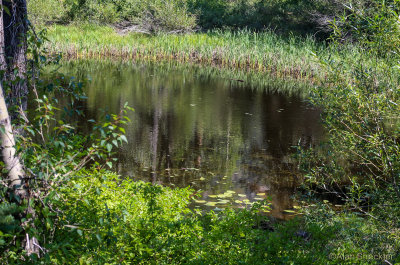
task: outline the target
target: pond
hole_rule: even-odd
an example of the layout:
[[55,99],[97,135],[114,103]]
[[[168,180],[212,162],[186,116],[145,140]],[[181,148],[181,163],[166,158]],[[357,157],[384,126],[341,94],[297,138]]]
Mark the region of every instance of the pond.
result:
[[102,109],[112,113],[117,113],[126,101],[136,110],[128,114],[132,122],[126,127],[126,135],[129,142],[121,148],[116,170],[123,176],[174,187],[185,187],[190,186],[198,192],[199,196],[193,206],[208,209],[222,208],[229,204],[239,207],[245,207],[257,200],[268,198],[272,201],[272,215],[283,220],[289,216],[283,211],[292,208],[294,203],[292,196],[301,179],[296,171],[293,146],[317,146],[323,135],[319,111],[310,107],[301,96],[292,89],[273,89],[274,83],[268,84],[268,80],[258,83],[248,78],[239,79],[231,78],[216,68],[204,69],[197,66],[177,66],[172,64],[152,63],[126,63],[83,61],[72,61],[62,66],[61,71],[81,78],[87,77],[91,79],[86,88],[88,100],[84,107],[85,119],[100,117]]

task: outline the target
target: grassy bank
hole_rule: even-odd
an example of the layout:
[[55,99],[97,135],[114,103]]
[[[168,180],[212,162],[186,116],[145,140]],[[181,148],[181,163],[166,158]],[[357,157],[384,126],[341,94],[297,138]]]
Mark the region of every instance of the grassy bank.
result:
[[191,62],[217,66],[232,69],[238,69],[266,74],[281,78],[288,78],[296,80],[305,80],[313,82],[324,78],[324,73],[315,54],[322,58],[328,58],[340,60],[369,60],[355,47],[349,45],[338,50],[317,42],[311,38],[301,38],[293,36],[287,38],[283,38],[271,31],[260,33],[254,33],[247,31],[214,31],[207,33],[197,33],[181,35],[162,34],[154,35],[137,34],[133,33],[122,35],[110,27],[85,24],[87,25],[69,26],[53,25],[48,29],[49,49],[53,52],[61,52],[68,58],[115,58],[156,60],[173,60],[186,63]]

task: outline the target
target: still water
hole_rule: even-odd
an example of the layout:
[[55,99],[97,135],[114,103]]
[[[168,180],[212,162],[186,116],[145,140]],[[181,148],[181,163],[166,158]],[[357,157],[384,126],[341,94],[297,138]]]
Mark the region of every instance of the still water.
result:
[[323,133],[318,110],[313,109],[296,93],[267,88],[250,82],[225,77],[218,69],[206,70],[200,67],[137,63],[85,62],[76,61],[65,64],[61,70],[78,77],[91,79],[86,88],[88,100],[84,108],[86,119],[100,117],[102,109],[116,114],[126,101],[136,110],[128,114],[132,122],[126,128],[126,133],[129,143],[123,146],[119,153],[119,162],[115,169],[123,176],[174,187],[191,187],[199,191],[200,196],[193,206],[210,209],[221,208],[229,204],[239,207],[245,207],[254,201],[269,197],[272,202],[272,216],[284,219],[288,216],[284,211],[293,207],[292,195],[299,184],[299,175],[296,171],[293,145],[312,146],[318,145]]

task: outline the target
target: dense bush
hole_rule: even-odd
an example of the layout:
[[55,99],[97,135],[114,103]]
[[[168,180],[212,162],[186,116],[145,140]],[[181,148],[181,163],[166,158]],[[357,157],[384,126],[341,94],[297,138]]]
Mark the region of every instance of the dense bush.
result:
[[374,55],[383,56],[381,55],[392,57],[398,57],[399,49],[400,32],[399,19],[400,4],[399,1],[393,0],[386,1],[374,0],[359,0],[346,5],[346,11],[344,15],[338,16],[336,21],[332,25],[334,30],[332,38],[337,41],[356,41]]
[[50,246],[54,250],[49,257],[56,263],[70,262],[75,263],[103,263],[166,264],[187,263],[198,264],[248,262],[254,254],[250,251],[255,245],[256,238],[267,232],[252,228],[257,225],[257,221],[265,218],[257,216],[257,206],[251,211],[244,210],[240,211],[226,210],[222,214],[194,212],[188,208],[193,190],[187,189],[172,189],[141,182],[134,182],[130,180],[122,180],[116,175],[103,172],[92,174],[84,174],[80,177],[76,177],[58,190],[59,200],[56,207],[64,213],[59,216],[59,228],[56,232],[54,238],[58,239],[57,248]]
[[390,232],[380,230],[374,222],[368,222],[354,214],[336,214],[325,204],[311,206],[305,213],[309,216],[304,221],[294,220],[284,223],[271,223],[267,217],[260,215],[259,211],[266,207],[261,204],[255,204],[251,210],[242,210],[226,209],[220,212],[193,210],[189,208],[192,191],[188,189],[172,189],[141,182],[135,182],[128,179],[124,180],[114,174],[103,172],[82,172],[57,190],[58,197],[55,205],[59,211],[56,229],[52,241],[46,246],[49,252],[45,259],[53,264],[77,263],[82,264],[340,264],[374,264],[386,259],[391,261],[396,260],[396,250],[400,245],[399,236],[390,236]]
[[385,31],[398,31],[397,18],[398,2],[394,1],[364,0],[359,0],[347,3],[323,0],[275,0],[271,1],[255,0],[234,0],[230,1],[216,0],[122,0],[115,1],[107,0],[68,0],[64,1],[48,0],[28,0],[28,7],[30,18],[35,24],[81,21],[88,21],[100,23],[116,23],[125,22],[137,24],[146,29],[159,31],[190,30],[199,27],[205,30],[217,28],[246,28],[260,30],[267,28],[271,28],[281,32],[292,32],[320,34],[326,37],[328,33],[332,31],[331,24],[335,21],[335,34],[338,38],[347,39],[351,38],[370,43],[381,43],[381,37],[390,37]]
[[337,197],[348,206],[367,217],[377,220],[381,230],[398,231],[400,222],[400,123],[399,119],[400,107],[400,75],[398,62],[400,58],[398,52],[399,30],[397,11],[398,1],[362,1],[362,5],[351,7],[351,12],[343,16],[334,26],[333,45],[340,46],[346,35],[352,37],[372,59],[367,64],[365,60],[353,61],[336,61],[326,58],[322,62],[328,74],[322,86],[315,88],[310,99],[323,110],[323,118],[329,134],[326,150],[322,155],[313,153],[312,158],[308,157],[305,170],[313,192],[317,190],[332,197]]
[[333,19],[341,8],[335,1],[317,0],[274,0],[270,1],[256,0],[235,0],[231,1],[215,0],[189,0],[189,10],[198,16],[198,23],[201,28],[208,29],[225,27],[238,28],[247,28],[261,30],[265,28],[271,28],[280,32],[294,31],[302,33],[315,33],[318,31],[327,31],[329,22]]
[[127,22],[139,25],[143,28],[157,31],[190,30],[199,27],[204,30],[227,27],[232,28],[246,28],[260,30],[268,27],[282,32],[291,31],[306,33],[314,33],[328,29],[327,25],[336,15],[341,6],[334,2],[323,0],[276,0],[272,1],[254,0],[235,0],[231,1],[215,0],[181,0],[177,1],[171,0],[120,0],[116,1],[106,0],[81,0],[77,1],[71,0],[62,1],[50,0],[28,0],[30,17],[35,23],[68,22],[85,20],[100,23],[112,23]]
[[77,1],[71,0],[62,1],[48,0],[28,0],[28,7],[30,18],[35,23],[42,23],[60,22],[69,23],[73,21],[89,21],[99,23],[110,23],[127,22],[141,25],[143,28],[156,31],[187,30],[193,29],[196,25],[196,17],[187,11],[187,4],[185,0],[176,1],[172,0],[148,0],[144,1],[140,0],[123,0],[117,1],[101,0],[81,0]]
[[66,6],[62,4],[62,1],[46,0],[32,0],[34,1],[29,0],[28,2],[29,18],[31,22],[37,25],[39,24],[52,23],[63,22],[65,19],[67,14],[67,10]]

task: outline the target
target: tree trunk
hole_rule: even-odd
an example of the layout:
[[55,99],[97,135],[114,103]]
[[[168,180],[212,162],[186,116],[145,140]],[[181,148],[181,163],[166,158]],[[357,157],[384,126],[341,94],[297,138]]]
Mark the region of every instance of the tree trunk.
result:
[[[28,27],[27,16],[27,7],[26,0],[7,0],[2,3],[9,12],[2,12],[2,19],[1,23],[3,24],[2,31],[4,47],[4,57],[3,61],[5,69],[4,81],[9,81],[6,83],[10,84],[11,92],[6,96],[11,116],[13,122],[17,120],[19,112],[27,110],[27,100],[28,90],[26,80],[26,61],[27,39],[27,31]],[[14,107],[10,109],[10,106]]]
[[[16,152],[15,145],[15,141],[12,129],[10,117],[7,108],[3,92],[2,84],[0,81],[0,124],[1,134],[0,132],[1,150],[2,158],[8,173],[8,184],[16,198],[20,201],[25,199],[29,199],[29,193],[26,187],[26,176],[21,162]],[[37,239],[34,237],[30,237],[28,233],[26,233],[26,237],[24,241],[26,250],[28,255],[35,253],[39,256],[39,245]],[[29,206],[27,212],[33,213],[33,211]],[[23,224],[24,227],[27,224]]]
[[1,147],[1,151],[2,157],[8,173],[9,187],[11,187],[16,195],[23,199],[28,197],[27,191],[24,187],[23,181],[25,174],[21,163],[19,158],[16,153],[15,145],[15,141],[13,133],[10,119],[6,105],[4,96],[3,91],[2,84],[0,83],[0,127],[1,131],[0,135]]
[[[30,196],[27,184],[27,178],[20,159],[16,151],[14,134],[3,88],[5,83],[9,84],[11,88],[9,106],[18,106],[14,114],[16,119],[19,111],[25,111],[27,107],[27,98],[26,67],[26,35],[27,27],[26,4],[26,0],[13,0],[4,2],[0,0],[0,80],[0,144],[2,159],[8,173],[8,186],[14,196],[20,203],[24,200],[29,200]],[[35,254],[39,255],[39,245],[36,237],[30,237],[28,233],[25,233],[24,246],[28,255]],[[25,218],[27,213],[34,215],[33,209],[29,206],[24,215]],[[22,228],[25,230],[27,224],[31,219],[22,224]],[[10,14],[4,11],[3,7],[7,9]],[[18,69],[15,75],[15,69]]]

